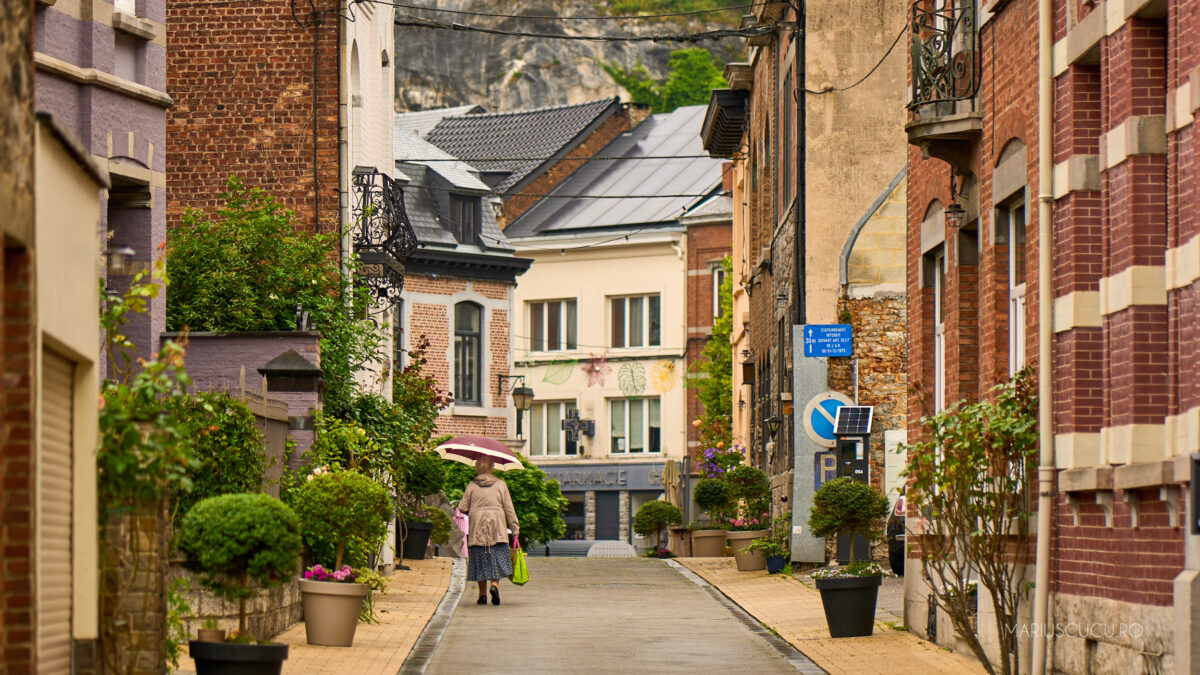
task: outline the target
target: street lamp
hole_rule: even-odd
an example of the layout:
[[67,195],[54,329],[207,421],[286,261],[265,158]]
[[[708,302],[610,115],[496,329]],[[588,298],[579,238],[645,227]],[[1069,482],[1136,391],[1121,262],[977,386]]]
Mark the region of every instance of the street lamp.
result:
[[774,440],[778,430],[781,421],[780,417],[772,416],[764,419],[770,433],[772,440]]
[[[498,386],[502,394],[508,391],[512,395],[514,407],[516,411],[516,432],[518,438],[522,438],[522,430],[523,412],[531,409],[534,398],[534,391],[525,385],[525,375],[512,375],[498,374]],[[506,390],[505,383],[511,379],[513,385]]]

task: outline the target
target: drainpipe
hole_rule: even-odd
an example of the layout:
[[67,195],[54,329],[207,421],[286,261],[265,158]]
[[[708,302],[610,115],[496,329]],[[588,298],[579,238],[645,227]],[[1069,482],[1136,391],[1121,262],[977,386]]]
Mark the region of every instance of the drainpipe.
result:
[[802,0],[795,5],[796,17],[796,40],[794,56],[793,77],[794,91],[791,96],[797,105],[795,141],[796,145],[796,155],[795,177],[796,183],[794,249],[794,313],[793,323],[798,325],[806,322],[806,277],[804,273],[806,256],[806,95],[806,2]]
[[347,0],[339,0],[338,62],[338,126],[339,218],[339,226],[341,241],[341,266],[343,278],[348,281],[351,238],[349,185],[351,171],[348,133],[350,112],[348,87],[349,83],[349,51],[347,41],[348,28],[344,17],[349,15],[347,7]]
[[1052,195],[1053,76],[1052,63],[1053,17],[1052,0],[1039,0],[1038,153],[1039,157],[1038,252],[1038,410],[1040,457],[1038,477],[1038,504],[1035,564],[1035,593],[1033,615],[1034,621],[1031,675],[1042,675],[1046,672],[1047,638],[1051,521],[1056,474],[1052,412],[1051,368],[1052,350],[1052,267],[1051,263],[1052,237],[1051,219]]

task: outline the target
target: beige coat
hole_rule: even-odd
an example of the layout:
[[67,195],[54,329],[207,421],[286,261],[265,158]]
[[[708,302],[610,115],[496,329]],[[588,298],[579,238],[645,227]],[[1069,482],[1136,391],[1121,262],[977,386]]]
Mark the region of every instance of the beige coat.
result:
[[512,537],[519,535],[519,524],[507,485],[491,473],[477,476],[469,483],[457,508],[469,516],[467,546],[490,546],[501,543],[511,543],[511,539],[506,533],[506,527],[512,530]]

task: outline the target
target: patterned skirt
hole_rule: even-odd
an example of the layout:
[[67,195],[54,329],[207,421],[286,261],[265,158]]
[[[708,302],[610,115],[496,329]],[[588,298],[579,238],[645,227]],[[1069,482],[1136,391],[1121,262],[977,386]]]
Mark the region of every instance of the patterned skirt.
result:
[[513,567],[509,544],[503,542],[490,546],[468,546],[468,560],[467,581],[478,581],[497,580],[509,577],[513,574]]

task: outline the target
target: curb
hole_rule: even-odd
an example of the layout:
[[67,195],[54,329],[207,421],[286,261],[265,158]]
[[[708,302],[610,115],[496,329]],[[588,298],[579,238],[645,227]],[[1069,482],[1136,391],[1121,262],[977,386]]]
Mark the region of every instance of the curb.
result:
[[450,582],[437,608],[421,633],[397,675],[423,675],[430,662],[458,604],[459,597],[465,587],[466,560],[455,557],[452,563]]

